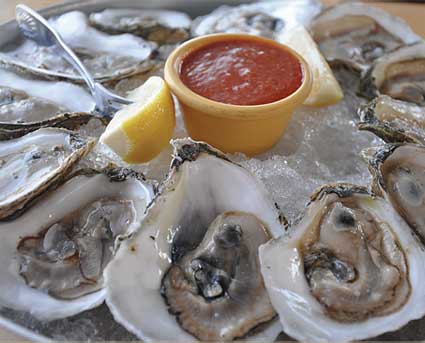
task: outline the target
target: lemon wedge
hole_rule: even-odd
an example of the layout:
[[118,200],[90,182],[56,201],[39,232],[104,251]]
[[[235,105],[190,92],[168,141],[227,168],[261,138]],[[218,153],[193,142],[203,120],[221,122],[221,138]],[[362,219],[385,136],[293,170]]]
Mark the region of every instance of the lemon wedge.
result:
[[343,98],[343,92],[338,82],[335,78],[331,69],[323,56],[320,52],[316,44],[306,29],[302,26],[298,26],[287,30],[278,38],[279,42],[287,45],[303,56],[310,67],[313,77],[313,83],[311,93],[304,103],[306,105],[319,107],[322,106],[326,106],[335,104]]
[[168,86],[164,80],[160,77],[152,76],[141,86],[129,93],[127,98],[135,103],[123,107],[115,115],[100,138],[100,141],[110,148],[126,162],[131,164],[142,163],[149,161],[159,154],[167,145],[172,137],[175,125],[175,111],[172,96]]

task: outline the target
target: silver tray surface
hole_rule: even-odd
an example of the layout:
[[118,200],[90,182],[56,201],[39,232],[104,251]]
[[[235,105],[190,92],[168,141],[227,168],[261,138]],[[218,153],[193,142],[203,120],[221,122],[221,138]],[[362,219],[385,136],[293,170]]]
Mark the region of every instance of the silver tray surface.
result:
[[[43,342],[50,341],[135,341],[139,339],[119,324],[115,322],[107,306],[104,304],[96,308],[65,319],[48,322],[39,321],[27,313],[0,307],[0,323],[12,331],[30,340]],[[78,0],[52,6],[39,11],[46,18],[62,14],[69,11],[78,10],[88,13],[113,7],[120,8],[143,8],[170,9],[179,10],[187,13],[194,18],[208,13],[220,5],[236,5],[253,1],[233,0]],[[376,341],[425,341],[425,318],[419,320],[413,321],[398,331],[387,333],[372,340]],[[17,27],[16,21],[12,20],[0,26],[0,46],[12,44],[22,38]],[[294,341],[283,333],[278,337],[278,341]]]

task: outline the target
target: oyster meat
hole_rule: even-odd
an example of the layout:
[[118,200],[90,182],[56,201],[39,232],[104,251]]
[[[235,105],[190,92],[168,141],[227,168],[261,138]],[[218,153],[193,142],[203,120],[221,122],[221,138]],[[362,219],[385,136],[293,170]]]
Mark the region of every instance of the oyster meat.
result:
[[191,23],[190,17],[186,14],[181,12],[164,10],[136,9],[106,9],[100,12],[90,14],[89,19],[90,24],[100,30],[112,34],[117,34],[130,33],[150,41],[153,41],[159,44],[164,44],[177,43],[187,39],[189,36],[189,30]]
[[[153,51],[156,47],[155,43],[145,41],[141,38],[130,34],[116,35],[109,35],[99,31],[89,25],[87,15],[77,11],[73,11],[48,20],[62,37],[74,50],[94,77],[100,82],[121,78],[150,69],[154,63],[150,58]],[[77,82],[84,82],[69,63],[60,56],[54,53],[51,47],[42,47],[29,40],[25,40],[17,47],[5,47],[0,55],[0,62],[7,66],[25,70],[39,76],[56,79],[67,79]]]
[[386,53],[405,44],[409,44],[421,40],[420,36],[416,35],[406,23],[399,18],[393,16],[383,10],[358,3],[347,2],[324,10],[311,24],[310,29],[317,44],[325,57],[330,63],[335,64],[342,63],[362,72],[368,68],[374,60]]
[[47,191],[59,185],[77,162],[90,150],[94,142],[91,138],[83,138],[72,132],[63,129],[51,128],[43,128],[28,134],[20,138],[0,142],[0,221],[20,214],[31,204],[33,200]]
[[408,142],[421,144],[425,144],[425,107],[420,106],[407,102],[397,100],[385,95],[380,95],[369,103],[363,106],[359,110],[360,119],[359,130],[366,130],[372,132],[385,141],[390,143],[403,142]]
[[151,196],[151,190],[142,181],[137,173],[126,170],[109,170],[102,173],[92,172],[74,176],[65,184],[41,199],[36,205],[15,221],[0,224],[0,272],[2,276],[0,280],[0,305],[17,310],[27,311],[40,320],[50,320],[70,316],[99,305],[104,299],[103,270],[112,258],[116,247],[115,242],[116,238],[133,233],[139,226]]
[[320,2],[313,0],[304,0],[294,1],[284,0],[282,1],[262,1],[251,4],[246,4],[234,7],[226,6],[222,6],[205,16],[199,17],[194,20],[191,31],[193,36],[199,36],[208,34],[224,32],[233,33],[248,33],[274,39],[284,30],[299,24],[307,24],[314,16],[320,12],[321,7]]
[[[107,290],[107,303],[116,320],[145,341],[215,341],[241,339],[273,341],[281,330],[280,325],[274,318],[276,314],[269,301],[259,269],[258,246],[285,232],[278,211],[268,198],[265,189],[254,177],[241,167],[229,161],[219,152],[204,144],[185,139],[173,142],[176,148],[171,173],[151,205],[139,231],[130,240],[124,241],[115,258],[105,270]],[[157,329],[157,323],[161,323],[161,330]]]
[[289,236],[274,240],[260,247],[261,270],[273,305],[278,313],[285,332],[297,340],[312,342],[345,342],[373,337],[385,332],[398,329],[411,320],[421,318],[425,313],[425,294],[422,290],[425,253],[419,242],[412,234],[404,221],[387,202],[370,194],[365,188],[347,184],[325,185],[315,193],[303,219],[290,229]]
[[384,94],[396,99],[408,102],[425,107],[425,41],[421,41],[414,44],[404,46],[379,58],[363,79],[361,83],[360,93],[368,98],[372,98],[380,94]]
[[374,149],[370,149],[367,153],[371,156],[369,160],[369,168],[374,178],[373,188],[376,193],[386,198],[410,226],[423,243],[425,243],[425,147],[421,145],[409,144],[401,144],[390,144]]

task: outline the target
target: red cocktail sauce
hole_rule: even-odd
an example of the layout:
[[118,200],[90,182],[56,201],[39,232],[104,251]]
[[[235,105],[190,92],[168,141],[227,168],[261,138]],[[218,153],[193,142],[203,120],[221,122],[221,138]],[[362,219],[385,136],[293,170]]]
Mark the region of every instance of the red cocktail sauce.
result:
[[230,39],[212,43],[190,53],[183,58],[180,71],[180,77],[184,84],[194,92],[209,99],[223,103],[237,105],[258,105],[271,103],[285,98],[292,94],[301,86],[303,78],[302,66],[297,58],[289,52],[270,43],[258,41],[254,39]]

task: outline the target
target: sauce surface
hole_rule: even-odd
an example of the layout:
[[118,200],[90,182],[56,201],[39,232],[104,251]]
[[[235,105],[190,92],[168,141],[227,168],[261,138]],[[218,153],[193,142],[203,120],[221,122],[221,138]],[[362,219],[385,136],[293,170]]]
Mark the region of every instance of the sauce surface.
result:
[[266,104],[283,99],[296,91],[301,85],[303,77],[302,67],[297,58],[285,50],[268,43],[255,40],[233,40],[214,42],[190,53],[183,59],[180,71],[180,77],[184,84],[194,92],[209,99],[223,103],[237,105],[257,105]]

